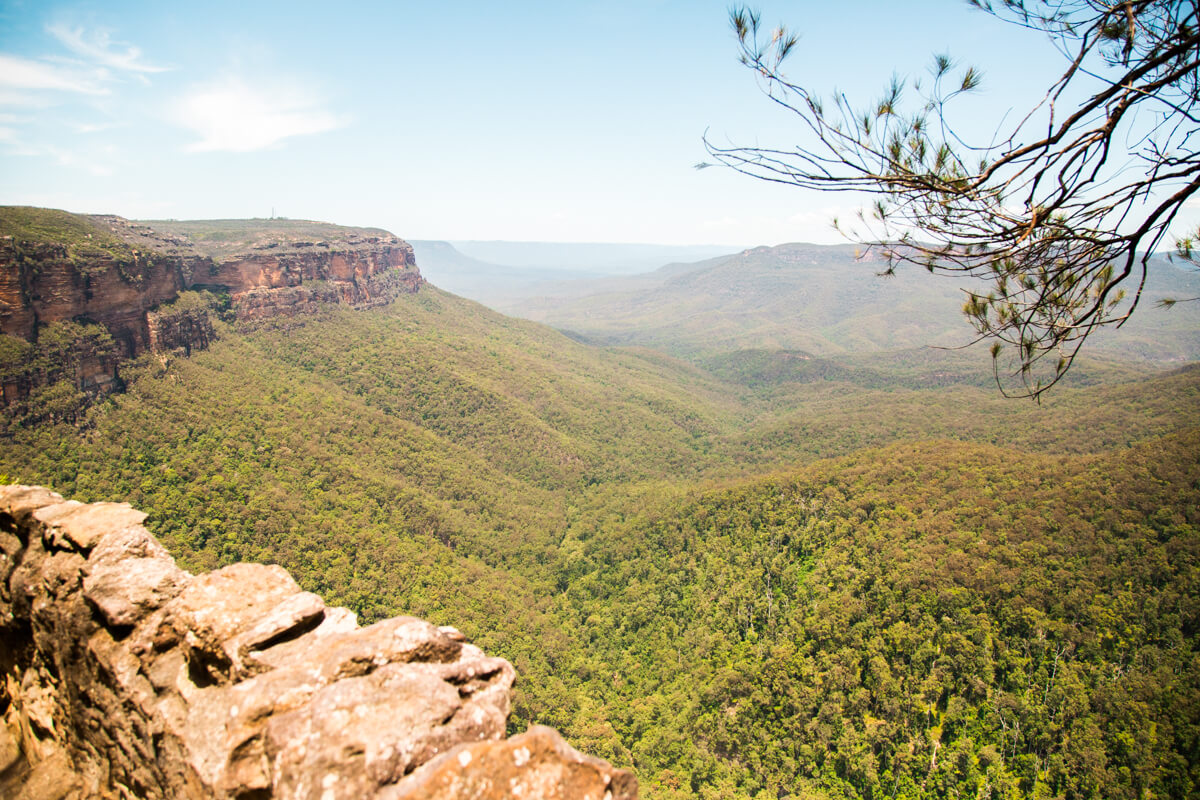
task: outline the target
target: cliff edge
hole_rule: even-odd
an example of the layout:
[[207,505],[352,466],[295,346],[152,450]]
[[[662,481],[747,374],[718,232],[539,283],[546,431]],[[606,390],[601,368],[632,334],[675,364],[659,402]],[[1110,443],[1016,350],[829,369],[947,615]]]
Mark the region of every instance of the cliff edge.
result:
[[146,515],[125,504],[71,502],[43,487],[0,485],[0,795],[27,800],[79,798],[310,798],[317,800],[348,798],[583,798],[621,800],[638,794],[633,775],[575,751],[553,729],[538,727],[504,740],[514,670],[507,661],[484,654],[456,630],[401,616],[361,628],[348,609],[327,607],[277,566],[238,563],[197,577],[182,570],[142,525]]
[[29,207],[0,207],[0,332],[29,341],[37,339],[38,327],[65,320],[81,320],[105,326],[125,358],[151,348],[153,321],[146,315],[188,290],[210,290],[226,296],[239,319],[254,319],[312,311],[317,301],[336,301],[363,308],[387,302],[399,293],[417,291],[422,282],[411,245],[386,231],[295,220],[234,220],[137,222],[111,215],[86,215]]
[[[92,398],[120,389],[119,363],[146,352],[185,354],[207,347],[215,334],[209,313],[220,306],[225,314],[247,322],[312,313],[323,303],[343,303],[359,309],[386,304],[401,294],[417,292],[423,283],[411,245],[386,231],[299,220],[229,220],[136,222],[112,215],[84,215],[34,207],[0,206],[0,408],[16,406],[40,389],[61,382]],[[31,407],[52,408],[53,402],[36,402]]]

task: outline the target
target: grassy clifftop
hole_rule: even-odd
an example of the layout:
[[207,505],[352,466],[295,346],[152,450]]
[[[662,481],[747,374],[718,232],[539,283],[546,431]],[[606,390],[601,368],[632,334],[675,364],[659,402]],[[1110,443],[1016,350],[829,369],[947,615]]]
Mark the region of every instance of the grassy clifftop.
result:
[[63,245],[71,258],[95,258],[108,256],[120,260],[132,258],[132,246],[92,217],[60,210],[23,206],[0,206],[0,237],[11,237],[17,245]]
[[392,241],[397,237],[384,229],[341,226],[330,223],[303,220],[257,219],[180,220],[149,220],[144,223],[157,231],[185,238],[200,252],[215,258],[268,249],[290,249],[315,245],[337,246],[365,243],[372,239]]
[[24,206],[0,206],[0,237],[10,237],[19,245],[62,245],[73,259],[111,257],[122,261],[133,257],[133,251],[193,254],[217,259],[261,251],[284,252],[315,247],[342,247],[399,241],[391,232],[377,228],[353,227],[306,220],[270,219],[162,220],[133,221],[118,216],[78,214],[61,210]]

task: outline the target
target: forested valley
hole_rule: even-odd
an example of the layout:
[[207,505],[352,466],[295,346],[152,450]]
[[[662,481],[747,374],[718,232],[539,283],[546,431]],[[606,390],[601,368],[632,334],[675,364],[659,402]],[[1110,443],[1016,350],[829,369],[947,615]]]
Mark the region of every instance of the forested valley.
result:
[[1135,798],[1196,796],[1200,782],[1200,369],[1156,371],[1133,364],[1087,361],[1039,404],[1002,400],[976,361],[923,350],[835,360],[758,348],[687,362],[647,349],[594,347],[427,286],[378,309],[327,306],[317,314],[250,324],[216,321],[216,340],[189,358],[147,355],[122,369],[125,390],[92,406],[77,419],[7,419],[0,461],[4,481],[46,484],[77,500],[125,500],[152,514],[147,524],[188,570],[205,570],[243,559],[280,563],[307,588],[372,620],[403,613],[454,626],[519,670],[512,730],[537,722],[557,726],[578,748],[636,770],[644,798]]

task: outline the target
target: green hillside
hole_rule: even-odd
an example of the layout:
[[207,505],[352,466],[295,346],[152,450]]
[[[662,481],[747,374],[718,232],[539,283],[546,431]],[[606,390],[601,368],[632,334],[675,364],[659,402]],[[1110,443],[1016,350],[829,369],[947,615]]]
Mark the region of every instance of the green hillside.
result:
[[969,360],[913,353],[831,361],[758,352],[715,355],[701,368],[648,349],[604,350],[430,288],[367,312],[332,306],[317,314],[246,327],[219,322],[214,346],[185,359],[146,358],[124,372],[128,390],[93,406],[79,425],[14,426],[0,450],[0,473],[84,500],[124,499],[151,513],[149,525],[186,567],[201,570],[244,559],[281,563],[305,586],[371,620],[406,612],[458,627],[482,646],[513,661],[519,673],[512,728],[537,721],[559,727],[577,747],[637,770],[645,798],[920,797],[1186,797],[1200,785],[1197,650],[1200,544],[1196,419],[1200,410],[1200,369],[1162,373],[1094,362],[1040,405],[1000,400]]

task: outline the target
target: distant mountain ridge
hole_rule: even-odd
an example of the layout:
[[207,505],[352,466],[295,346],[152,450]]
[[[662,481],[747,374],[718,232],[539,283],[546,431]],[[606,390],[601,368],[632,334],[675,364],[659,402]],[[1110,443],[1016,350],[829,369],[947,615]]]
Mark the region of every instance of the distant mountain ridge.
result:
[[411,240],[415,255],[426,279],[440,288],[463,297],[490,305],[509,297],[526,294],[538,286],[561,279],[565,275],[576,275],[597,278],[605,277],[602,272],[568,272],[562,269],[520,266],[490,262],[466,255],[449,242],[432,240]]
[[[608,345],[649,346],[692,360],[745,349],[776,349],[808,352],[822,357],[927,347],[959,347],[972,341],[975,333],[960,313],[969,281],[901,268],[891,277],[880,276],[885,264],[877,253],[862,254],[854,245],[792,244],[748,249],[734,255],[686,265],[671,265],[643,275],[544,285],[528,295],[497,303],[497,310],[553,326],[584,341]],[[1200,329],[1195,308],[1160,309],[1156,301],[1169,297],[1191,297],[1200,294],[1200,274],[1160,258],[1155,258],[1137,311],[1120,332],[1100,330],[1089,344],[1095,350],[1131,358],[1169,363],[1200,358]]]
[[440,288],[498,309],[514,298],[558,291],[552,288],[563,284],[569,293],[576,293],[576,283],[628,275],[639,275],[668,262],[688,263],[700,258],[728,256],[737,249],[717,246],[692,246],[531,242],[410,240],[423,273],[429,281]]
[[[749,348],[801,350],[820,355],[833,355],[863,349],[897,349],[923,344],[953,345],[959,324],[960,293],[949,282],[885,280],[876,276],[884,264],[871,258],[857,260],[854,246],[791,244],[747,249],[730,257],[707,260],[689,268],[679,264],[647,276],[642,287],[617,280],[594,283],[591,295],[548,299],[528,298],[508,304],[503,310],[556,327],[597,343],[659,347],[679,356],[702,356]],[[886,309],[888,319],[877,319]],[[612,289],[597,292],[607,283]]]
[[453,240],[451,244],[459,251],[471,257],[490,262],[526,267],[611,274],[634,274],[653,269],[667,262],[691,262],[719,256],[731,255],[741,250],[743,246],[727,245],[674,245],[630,243],[545,242]]

